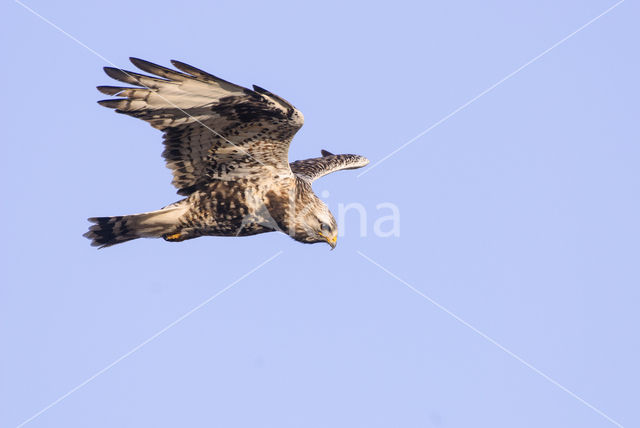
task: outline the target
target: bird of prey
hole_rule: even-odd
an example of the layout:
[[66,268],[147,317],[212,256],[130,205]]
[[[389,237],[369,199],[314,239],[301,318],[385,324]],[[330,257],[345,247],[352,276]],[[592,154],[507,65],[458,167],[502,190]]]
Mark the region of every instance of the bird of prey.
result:
[[369,162],[365,157],[349,154],[334,155],[322,149],[322,157],[288,162],[288,151],[291,140],[304,123],[303,114],[284,99],[258,86],[253,86],[253,90],[236,85],[179,61],[171,61],[178,71],[135,58],[130,58],[133,65],[153,76],[108,67],[104,68],[107,76],[132,86],[98,86],[99,92],[119,98],[98,101],[101,105],[143,120],[164,133],[164,158],[173,175],[172,183],[185,198],[156,211],[124,216],[89,218],[93,224],[84,236],[91,240],[93,246],[106,247],[139,238],[162,238],[167,241],[176,242],[203,236],[245,236],[280,230],[301,243],[327,242],[334,249],[337,241],[337,224],[329,209],[314,193],[311,186],[313,181],[334,171],[364,167]]

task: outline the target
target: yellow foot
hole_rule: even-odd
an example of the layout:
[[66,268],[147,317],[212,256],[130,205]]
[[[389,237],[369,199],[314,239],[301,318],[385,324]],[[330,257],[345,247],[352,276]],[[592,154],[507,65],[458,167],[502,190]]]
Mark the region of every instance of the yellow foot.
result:
[[176,234],[166,235],[165,234],[164,239],[168,241],[175,241],[180,240],[181,236],[181,234],[179,233],[174,233]]

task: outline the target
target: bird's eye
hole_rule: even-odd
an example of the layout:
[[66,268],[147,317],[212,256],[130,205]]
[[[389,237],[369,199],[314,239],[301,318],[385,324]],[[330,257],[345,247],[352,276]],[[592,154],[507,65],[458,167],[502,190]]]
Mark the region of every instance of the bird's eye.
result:
[[321,223],[321,230],[324,232],[330,232],[330,227],[329,225],[325,223]]

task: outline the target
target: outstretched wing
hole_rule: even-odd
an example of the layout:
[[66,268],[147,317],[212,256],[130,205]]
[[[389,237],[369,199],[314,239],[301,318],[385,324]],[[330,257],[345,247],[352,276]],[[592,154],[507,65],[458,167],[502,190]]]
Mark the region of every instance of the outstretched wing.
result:
[[322,149],[322,157],[300,160],[290,163],[290,167],[294,174],[302,178],[311,182],[323,176],[336,171],[348,169],[355,169],[363,167],[369,163],[368,159],[362,156],[350,154],[345,154],[335,155]]
[[173,172],[173,183],[178,189],[179,194],[188,195],[203,184],[215,179],[234,180],[243,177],[259,177],[291,174],[288,162],[288,148],[293,137],[303,124],[303,115],[287,101],[257,86],[250,90],[225,81],[203,71],[178,61],[171,61],[181,72],[173,70],[136,58],[130,58],[131,62],[140,69],[159,77],[153,77],[106,66],[104,71],[113,79],[135,86],[130,87],[98,86],[100,92],[122,98],[99,101],[101,105],[116,109],[115,111],[145,120],[155,128],[164,131],[164,157],[167,165]]

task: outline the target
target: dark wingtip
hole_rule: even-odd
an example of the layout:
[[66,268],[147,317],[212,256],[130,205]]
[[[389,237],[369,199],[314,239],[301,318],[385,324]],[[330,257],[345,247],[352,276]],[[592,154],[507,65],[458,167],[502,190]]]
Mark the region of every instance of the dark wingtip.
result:
[[97,101],[97,103],[105,107],[115,109],[121,106],[121,102],[127,99],[119,98],[117,99],[109,99],[101,100]]
[[129,57],[130,62],[135,66],[140,69],[149,72],[156,74],[152,71],[149,71],[148,68],[156,67],[157,68],[164,68],[164,67],[146,60],[141,59],[136,57]]
[[104,72],[110,77],[115,80],[117,80],[125,82],[130,78],[131,78],[131,72],[128,72],[122,69],[117,68],[113,67],[103,67]]
[[255,92],[256,92],[267,95],[271,95],[271,92],[261,87],[256,85],[252,85],[253,88]]
[[129,57],[129,61],[134,65],[138,66],[138,64],[143,63],[149,63],[149,62],[140,58],[134,57]]
[[126,88],[113,86],[101,85],[102,86],[97,86],[96,89],[100,92],[106,95],[116,95],[125,90],[126,90]]
[[183,69],[190,69],[198,71],[204,74],[210,74],[199,69],[181,61],[172,59],[171,58],[170,63],[180,70],[186,71]]
[[334,154],[326,150],[322,149],[321,152],[321,153],[323,157],[330,156],[334,155]]

